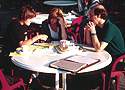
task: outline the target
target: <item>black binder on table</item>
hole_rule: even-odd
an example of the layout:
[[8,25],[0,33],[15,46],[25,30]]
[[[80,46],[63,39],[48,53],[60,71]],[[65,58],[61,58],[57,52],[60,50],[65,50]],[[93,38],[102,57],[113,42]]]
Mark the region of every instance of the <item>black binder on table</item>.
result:
[[[72,72],[73,73],[77,73],[77,72],[90,66],[99,62],[100,62],[100,59],[88,58],[83,57],[85,56],[76,56],[78,55],[67,58],[62,59],[54,61],[55,62],[50,63],[50,67],[53,67],[54,68],[63,70]],[[77,59],[79,60],[76,60]]]

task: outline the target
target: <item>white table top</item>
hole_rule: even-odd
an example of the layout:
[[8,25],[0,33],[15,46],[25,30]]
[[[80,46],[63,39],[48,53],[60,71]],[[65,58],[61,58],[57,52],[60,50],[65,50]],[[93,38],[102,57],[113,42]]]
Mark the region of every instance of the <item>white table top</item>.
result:
[[76,1],[68,0],[54,0],[50,1],[45,1],[42,3],[46,5],[59,6],[68,6],[77,5],[77,2]]
[[[89,51],[83,52],[78,53],[78,51],[74,51],[77,50],[75,49],[70,52],[69,52],[61,54],[56,53],[55,51],[54,54],[45,54],[39,55],[35,54],[37,55],[33,54],[28,56],[13,56],[12,58],[12,62],[16,65],[22,68],[33,71],[47,73],[62,73],[66,71],[63,71],[59,70],[49,67],[49,64],[54,61],[57,60],[68,57],[73,55],[77,55],[75,54],[79,55],[79,54],[84,56],[88,58],[100,59],[101,61],[98,63],[88,67],[80,71],[79,73],[88,72],[98,70],[103,68],[107,66],[111,63],[112,59],[110,54],[107,52],[106,51],[98,52]],[[70,72],[65,72],[68,73]]]

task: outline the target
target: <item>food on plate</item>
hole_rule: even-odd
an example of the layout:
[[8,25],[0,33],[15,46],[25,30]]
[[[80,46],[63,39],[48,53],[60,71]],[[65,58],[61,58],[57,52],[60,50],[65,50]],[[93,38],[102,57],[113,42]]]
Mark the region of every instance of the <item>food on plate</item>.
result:
[[60,46],[58,46],[61,51],[64,52],[68,50],[68,45],[67,47],[63,47],[59,45]]
[[68,51],[68,47],[61,47],[60,45],[56,45],[58,46],[55,46],[55,50],[56,49],[58,53],[63,53],[67,51]]

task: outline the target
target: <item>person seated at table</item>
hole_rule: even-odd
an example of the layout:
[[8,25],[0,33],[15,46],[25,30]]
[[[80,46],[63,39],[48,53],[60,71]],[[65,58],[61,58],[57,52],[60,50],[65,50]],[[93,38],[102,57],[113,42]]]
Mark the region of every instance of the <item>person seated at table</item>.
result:
[[[59,8],[52,8],[49,13],[48,20],[47,18],[44,22],[43,20],[41,27],[43,28],[41,28],[41,32],[47,35],[48,37],[47,42],[56,41],[63,40],[61,39],[66,40],[67,38],[67,36],[65,24],[66,24],[64,18],[62,10]],[[36,83],[38,84],[33,87],[34,89],[35,90],[37,89],[38,90],[39,87],[38,87],[40,83],[42,83],[41,88],[51,88],[50,90],[55,86],[54,83],[55,83],[55,79],[53,78],[55,78],[55,74],[40,73],[37,79],[38,79],[42,82],[38,82],[37,80],[33,80],[37,82]]]
[[52,8],[49,13],[48,20],[47,18],[44,22],[43,20],[42,27],[42,29],[45,34],[48,35],[48,39],[47,40],[48,42],[53,41],[57,41],[63,39],[67,39],[66,27],[65,24],[66,24],[64,18],[62,10],[59,8]]
[[[5,35],[6,40],[5,40],[7,44],[6,43],[6,48],[5,50],[7,54],[6,58],[7,57],[9,57],[9,53],[14,51],[17,50],[15,49],[24,45],[28,45],[32,44],[38,40],[42,40],[46,41],[48,37],[48,36],[44,34],[40,34],[30,38],[28,38],[30,35],[28,33],[29,28],[33,18],[36,17],[36,13],[33,8],[29,5],[24,5],[26,6],[22,6],[19,16],[20,17],[13,20],[8,24],[7,29]],[[12,63],[10,59],[7,58],[6,62],[8,63],[9,61],[9,63],[6,68],[7,68],[7,70],[12,68],[16,68],[15,67]],[[10,66],[8,69],[8,65]],[[25,74],[27,73],[22,72]]]
[[[92,46],[96,49],[97,52],[101,52],[101,51],[105,50],[111,54],[113,59],[113,60],[124,53],[125,53],[124,41],[121,33],[118,27],[109,20],[107,11],[106,10],[104,6],[100,4],[95,4],[97,5],[92,6],[88,12],[88,17],[89,21],[85,27],[84,28],[89,35],[86,36],[88,37],[83,39],[90,39],[85,41],[88,42],[85,44],[88,44]],[[91,89],[91,85],[90,87],[87,87],[87,84],[91,83],[93,88],[100,84],[101,84],[101,76],[98,72],[97,75],[95,72],[95,75],[90,75],[85,76],[84,74],[72,77],[70,82],[74,89],[72,90],[78,90],[74,88],[76,87],[77,89],[78,87],[82,88],[86,90],[90,90]],[[110,64],[109,66],[105,68],[105,72],[107,77],[106,78],[106,83],[105,90],[108,90],[108,82],[110,74],[111,66]],[[80,82],[81,80],[82,84],[74,84],[72,85],[73,82]],[[101,88],[100,90],[102,90]],[[90,77],[92,78],[89,78]]]
[[90,31],[91,35],[92,42],[93,46],[96,50],[96,51],[100,51],[105,50],[109,52],[112,56],[114,58],[115,56],[115,58],[123,54],[124,52],[125,54],[125,49],[124,40],[119,28],[108,19],[108,14],[106,10],[103,5],[97,4],[96,6],[92,7],[88,14],[90,22],[89,20],[89,22],[86,26],[85,28],[89,29],[87,30]]
[[95,5],[101,3],[99,0],[86,0],[88,1],[84,0],[84,3],[85,1],[87,5],[84,7],[88,7],[87,8],[86,12],[84,9],[81,13],[84,13],[78,17],[72,21],[72,22],[71,26],[68,30],[69,33],[72,38],[72,39],[75,43],[82,44],[84,43],[85,46],[86,44],[90,46],[92,46],[91,40],[90,37],[90,31],[89,31],[85,29],[84,28],[89,21],[87,14],[87,13],[89,9],[90,8]]
[[[94,6],[89,10],[88,15],[90,21],[89,22],[86,26],[85,28],[89,31],[90,31],[91,36],[92,44],[96,51],[99,52],[105,50],[111,54],[112,58],[113,61],[112,61],[111,65],[110,64],[106,70],[107,76],[111,76],[108,74],[110,74],[111,66],[114,61],[116,58],[125,53],[125,45],[124,40],[119,28],[109,20],[107,11],[106,10],[104,6],[100,4],[96,4],[98,5]],[[109,79],[109,77],[105,78],[108,79]],[[107,85],[106,88],[108,87]],[[108,90],[107,88],[106,90]]]
[[33,44],[35,42],[40,39],[43,40],[45,40],[46,41],[48,37],[48,36],[44,34],[40,34],[33,37],[28,37],[30,36],[28,32],[29,30],[30,25],[32,21],[32,19],[36,17],[36,13],[33,8],[29,5],[26,5],[22,7],[20,13],[19,18],[16,18],[18,19],[12,21],[8,26],[7,29],[7,33],[8,43],[9,51],[15,51],[17,47],[21,47],[20,46]]

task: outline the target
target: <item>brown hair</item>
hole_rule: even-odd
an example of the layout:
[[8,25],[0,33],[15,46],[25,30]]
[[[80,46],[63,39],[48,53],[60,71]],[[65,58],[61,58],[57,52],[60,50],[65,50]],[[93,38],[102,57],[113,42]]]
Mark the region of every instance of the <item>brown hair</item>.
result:
[[48,20],[50,24],[51,17],[52,18],[62,17],[64,19],[63,15],[63,11],[59,8],[52,8],[49,13],[49,15]]
[[95,15],[99,16],[99,14],[102,19],[107,19],[108,15],[107,11],[102,4],[98,4],[93,7],[94,11],[94,15]]
[[36,16],[36,12],[34,10],[30,5],[26,5],[25,7],[24,5],[21,9],[20,16],[20,20],[24,21],[28,19],[30,19]]
[[107,19],[108,14],[107,13],[105,9],[95,8],[94,13],[95,15],[99,16],[100,15],[102,19]]

